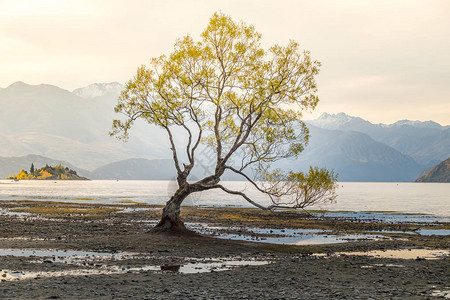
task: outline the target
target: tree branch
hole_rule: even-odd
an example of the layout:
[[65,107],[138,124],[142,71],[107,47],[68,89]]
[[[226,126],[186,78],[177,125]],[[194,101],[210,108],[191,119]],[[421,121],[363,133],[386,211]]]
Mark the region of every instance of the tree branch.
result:
[[261,209],[266,210],[270,210],[270,209],[259,204],[250,199],[245,193],[228,189],[223,186],[219,184],[214,186],[216,187],[214,188],[219,188],[221,189],[227,193],[241,196],[242,197],[248,202],[253,205]]
[[177,153],[176,147],[174,142],[172,133],[167,125],[163,127],[167,132],[169,137],[169,139],[171,146],[171,150],[173,154],[173,158],[176,169],[179,176],[182,174],[181,168],[180,167],[178,158]]

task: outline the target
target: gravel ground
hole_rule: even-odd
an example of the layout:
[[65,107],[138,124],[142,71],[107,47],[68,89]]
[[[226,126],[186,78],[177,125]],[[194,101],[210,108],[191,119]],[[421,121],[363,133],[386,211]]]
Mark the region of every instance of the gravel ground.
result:
[[[325,255],[343,251],[364,251],[374,249],[404,249],[430,247],[449,250],[449,236],[420,237],[403,234],[392,235],[392,240],[364,241],[328,245],[292,246],[225,240],[196,235],[158,235],[149,233],[150,226],[146,221],[157,218],[160,208],[146,206],[145,210],[120,213],[115,210],[129,207],[18,201],[0,201],[0,207],[4,213],[0,215],[0,249],[49,249],[94,251],[111,253],[124,252],[136,254],[121,260],[90,258],[86,257],[74,263],[61,262],[50,257],[10,256],[0,256],[0,280],[0,299],[277,299],[435,299],[450,297],[450,258],[410,260],[373,258],[365,256],[341,256]],[[368,227],[380,228],[385,225],[374,222],[368,225],[330,219],[322,220],[290,214],[266,215],[254,210],[228,209],[184,209],[183,220],[225,226],[237,225],[266,227],[275,225],[294,228],[323,228],[329,230],[356,230]],[[244,265],[223,271],[215,270],[211,272],[187,274],[175,271],[181,265],[215,262],[217,258],[268,263],[263,265]],[[28,273],[37,272],[44,274],[63,272],[61,276],[47,277],[43,275],[23,280],[9,280],[4,270]],[[87,270],[103,274],[83,274],[75,276],[67,272]],[[392,229],[418,225],[404,224],[385,224]],[[153,266],[154,270],[138,270],[145,266]],[[433,224],[442,228],[448,228],[448,224]],[[322,257],[311,255],[313,253],[324,253]]]

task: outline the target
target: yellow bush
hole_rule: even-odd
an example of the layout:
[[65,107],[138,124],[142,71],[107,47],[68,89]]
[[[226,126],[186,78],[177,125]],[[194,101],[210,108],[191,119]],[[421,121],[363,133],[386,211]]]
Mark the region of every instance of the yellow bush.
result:
[[53,175],[48,172],[44,170],[42,170],[38,173],[40,174],[38,178],[39,179],[43,179],[47,178],[52,177],[52,176]]
[[28,176],[27,172],[22,169],[19,173],[20,174],[17,174],[16,178],[20,180],[21,179],[28,179]]

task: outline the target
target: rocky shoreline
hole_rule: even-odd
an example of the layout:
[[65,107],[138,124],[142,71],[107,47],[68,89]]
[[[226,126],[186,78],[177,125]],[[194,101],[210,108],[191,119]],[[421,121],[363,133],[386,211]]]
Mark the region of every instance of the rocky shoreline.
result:
[[[275,229],[308,229],[327,230],[330,236],[344,234],[363,234],[378,231],[388,238],[380,239],[362,239],[349,242],[307,245],[286,245],[251,241],[220,239],[204,235],[185,236],[149,234],[152,222],[158,219],[162,207],[137,204],[103,205],[98,204],[27,201],[0,201],[0,251],[32,249],[35,253],[0,255],[0,299],[265,299],[436,299],[450,297],[450,259],[448,255],[439,259],[403,259],[345,255],[349,251],[431,249],[450,250],[450,235],[426,235],[411,234],[418,228],[448,230],[450,225],[446,222],[419,224],[412,222],[391,223],[374,220],[365,221],[331,217],[323,218],[288,211],[274,214],[248,209],[227,207],[217,208],[184,207],[182,219],[188,224],[205,224],[213,229],[213,234],[237,234],[246,228],[271,228],[273,233],[280,234]],[[37,250],[50,250],[57,255],[39,254]],[[78,256],[69,256],[70,251],[81,251]]]

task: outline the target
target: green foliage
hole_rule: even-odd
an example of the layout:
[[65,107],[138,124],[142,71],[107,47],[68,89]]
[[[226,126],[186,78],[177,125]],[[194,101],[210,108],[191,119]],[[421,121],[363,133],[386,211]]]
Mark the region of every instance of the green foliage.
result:
[[[129,116],[125,121],[113,120],[113,134],[126,139],[130,127],[137,118],[142,118],[149,123],[165,128],[172,126],[183,127],[193,123],[203,132],[201,141],[214,149],[221,148],[219,155],[237,146],[253,157],[258,157],[266,162],[281,157],[296,155],[303,149],[303,144],[307,142],[308,134],[306,126],[301,121],[301,109],[313,109],[318,101],[315,77],[319,70],[320,63],[311,59],[308,52],[300,52],[298,44],[292,40],[286,47],[276,45],[265,51],[260,44],[261,36],[253,27],[235,23],[226,15],[214,14],[206,30],[202,33],[200,42],[196,42],[189,36],[177,41],[174,51],[170,55],[152,59],[149,67],[141,66],[133,79],[129,81],[121,95],[115,110]],[[296,107],[298,110],[288,109],[284,107]]]
[[[227,15],[214,13],[198,42],[188,35],[176,42],[173,52],[150,60],[150,65],[139,67],[135,76],[127,84],[120,96],[115,111],[123,114],[127,118],[114,120],[111,134],[127,140],[129,129],[138,118],[165,130],[170,141],[180,189],[184,188],[190,191],[197,191],[214,188],[241,195],[252,204],[257,205],[242,193],[229,190],[217,184],[226,168],[245,177],[257,186],[243,171],[251,167],[260,177],[264,177],[273,162],[283,158],[297,157],[308,142],[309,131],[301,119],[303,110],[314,110],[318,102],[317,89],[315,78],[319,71],[320,63],[311,59],[309,51],[300,51],[299,44],[292,40],[285,46],[275,45],[266,50],[261,47],[261,35],[253,26],[235,22]],[[194,184],[187,183],[187,177],[196,163],[195,152],[200,144],[211,149],[215,154],[216,167],[213,173]],[[324,170],[295,180],[308,182],[308,191],[311,180],[327,181]],[[184,130],[187,142],[183,147],[174,143],[174,127]],[[179,149],[185,149],[186,163],[180,163]],[[292,173],[286,177],[290,183],[295,181]],[[258,189],[270,195],[270,190]],[[305,189],[305,185],[297,187]]]
[[338,187],[337,182],[337,174],[333,171],[328,170],[324,168],[310,167],[308,173],[297,172],[290,172],[286,174],[278,170],[270,172],[266,172],[262,175],[261,179],[264,189],[271,197],[273,204],[269,208],[298,208],[302,209],[309,206],[320,204],[333,203],[337,196],[336,191]]
[[330,203],[334,202],[337,196],[336,194],[337,184],[337,174],[324,168],[319,169],[318,167],[310,167],[308,174],[298,173],[290,173],[287,179],[299,188],[296,189],[296,206],[300,208],[316,204],[329,202]]

